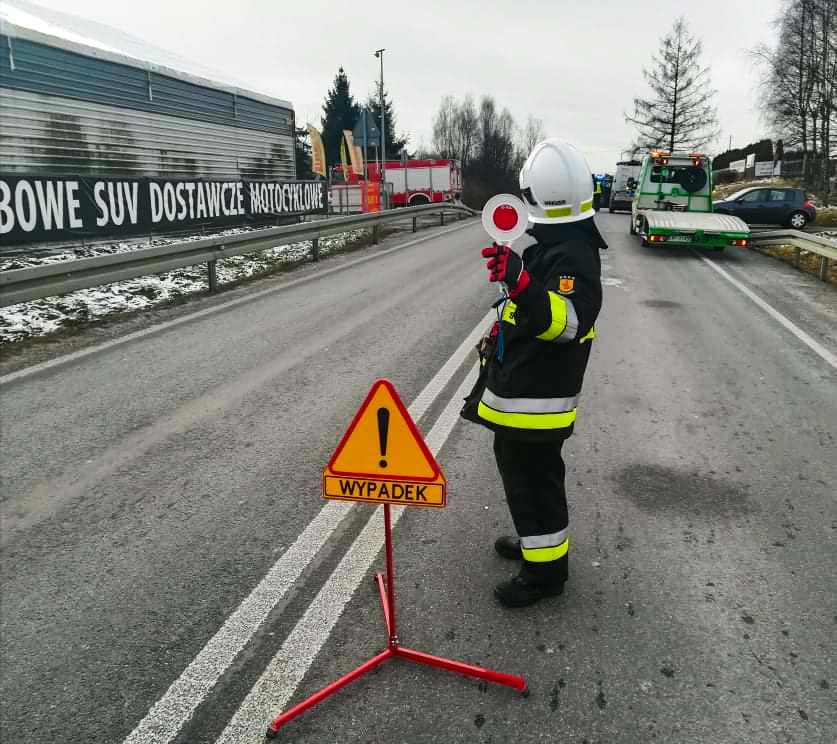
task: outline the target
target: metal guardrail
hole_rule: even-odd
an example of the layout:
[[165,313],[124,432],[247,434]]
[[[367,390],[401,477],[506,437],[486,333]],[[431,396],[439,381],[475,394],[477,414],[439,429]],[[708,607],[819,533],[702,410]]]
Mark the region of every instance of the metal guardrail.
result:
[[795,250],[794,265],[799,268],[802,251],[806,251],[819,255],[818,275],[821,280],[825,280],[828,276],[831,261],[837,261],[837,241],[795,230],[771,230],[769,231],[757,231],[751,232],[750,240],[753,247],[772,246],[793,246]]
[[336,217],[239,234],[186,241],[109,255],[80,259],[0,272],[0,307],[56,295],[199,264],[207,262],[209,287],[212,292],[218,289],[216,262],[220,259],[269,249],[292,240],[312,240],[312,261],[319,261],[319,238],[353,228],[370,226],[372,230],[372,243],[378,243],[378,225],[411,219],[413,232],[417,231],[417,219],[422,216],[437,213],[441,225],[445,225],[445,214],[453,213],[460,217],[480,214],[464,205],[446,204],[432,204],[391,210],[379,213]]

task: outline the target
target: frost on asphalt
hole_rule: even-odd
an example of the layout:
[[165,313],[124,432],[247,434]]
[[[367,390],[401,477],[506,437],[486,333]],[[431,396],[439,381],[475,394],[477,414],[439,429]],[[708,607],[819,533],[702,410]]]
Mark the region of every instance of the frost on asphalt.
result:
[[[104,317],[111,314],[145,309],[207,290],[207,268],[204,263],[160,274],[146,276],[67,294],[0,308],[0,342],[12,342],[26,338],[46,335],[71,325]],[[218,260],[217,269],[219,282],[223,284],[242,280],[309,258],[311,254],[311,240],[282,245],[257,253]],[[129,251],[176,242],[170,239],[156,239],[151,243],[140,245],[123,242],[62,251],[48,255],[35,255],[0,257],[0,271],[25,268]],[[341,250],[362,237],[365,231],[356,229],[320,239],[319,248],[321,256]],[[231,230],[220,234],[234,234],[241,230]],[[187,239],[200,239],[207,236],[197,235]]]

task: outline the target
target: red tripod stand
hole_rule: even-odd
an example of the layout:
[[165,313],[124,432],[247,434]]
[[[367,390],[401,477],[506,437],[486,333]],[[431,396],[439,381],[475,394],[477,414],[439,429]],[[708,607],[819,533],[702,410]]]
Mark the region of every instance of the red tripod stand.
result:
[[267,739],[274,739],[278,734],[280,728],[310,708],[384,662],[392,658],[399,658],[459,673],[510,687],[525,694],[528,690],[524,677],[494,671],[410,649],[400,646],[396,628],[392,533],[389,503],[384,505],[386,576],[378,572],[375,577],[381,599],[388,638],[387,647],[374,657],[275,718],[270,724],[266,733]]

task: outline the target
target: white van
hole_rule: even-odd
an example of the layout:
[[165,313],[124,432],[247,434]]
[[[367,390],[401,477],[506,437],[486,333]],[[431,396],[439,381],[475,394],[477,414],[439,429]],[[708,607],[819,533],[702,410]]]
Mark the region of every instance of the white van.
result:
[[628,179],[638,180],[641,168],[641,160],[630,160],[617,162],[617,170],[612,185],[609,204],[609,212],[614,212],[618,210],[630,211],[632,202],[634,195],[634,190],[628,187]]

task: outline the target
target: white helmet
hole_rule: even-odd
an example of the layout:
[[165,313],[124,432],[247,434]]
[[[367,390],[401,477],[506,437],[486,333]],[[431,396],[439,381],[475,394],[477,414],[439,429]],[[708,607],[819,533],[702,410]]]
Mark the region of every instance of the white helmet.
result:
[[592,175],[585,159],[576,147],[560,139],[550,138],[537,144],[527,159],[520,172],[519,179],[521,191],[528,208],[530,222],[550,224],[576,222],[594,216]]

